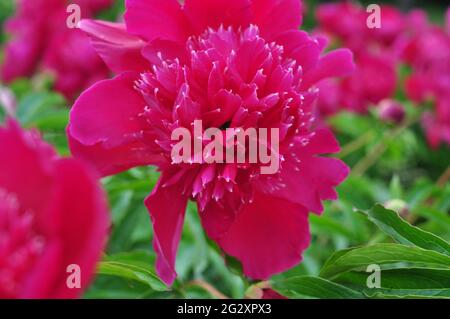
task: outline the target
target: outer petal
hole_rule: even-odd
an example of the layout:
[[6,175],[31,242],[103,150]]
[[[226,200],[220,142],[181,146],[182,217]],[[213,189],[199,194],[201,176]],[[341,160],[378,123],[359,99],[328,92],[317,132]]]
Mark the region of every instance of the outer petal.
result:
[[227,0],[185,0],[184,11],[196,34],[202,33],[209,28],[217,29],[221,24],[225,27],[232,26],[236,28],[243,27],[247,27],[251,22],[252,15],[251,8],[251,0],[235,0],[231,1]]
[[90,159],[104,175],[111,174],[135,165],[142,165],[155,163],[155,158],[152,154],[151,146],[145,142],[144,134],[145,122],[141,121],[137,116],[144,110],[145,102],[138,92],[134,90],[134,83],[137,78],[137,74],[127,73],[110,80],[101,81],[83,93],[72,108],[68,133],[72,152],[75,156]]
[[305,74],[304,81],[302,85],[303,88],[308,88],[322,80],[326,78],[333,77],[339,77],[349,75],[355,70],[355,65],[353,62],[353,55],[351,51],[347,49],[339,49],[330,52],[322,57],[320,59],[316,67],[309,72]]
[[[152,152],[150,146],[143,141],[136,141],[113,147],[106,147],[101,143],[90,146],[84,145],[69,135],[68,139],[71,151],[74,156],[91,164],[104,176],[114,175],[132,168],[135,167],[152,164],[160,167],[166,164],[166,159],[159,155]],[[70,131],[70,126],[68,130]]]
[[281,180],[281,190],[274,190],[270,187],[271,177],[264,181],[259,186],[260,190],[277,197],[283,198],[304,206],[310,211],[317,213],[323,212],[322,200],[335,200],[337,196],[334,188],[341,183],[347,177],[349,170],[347,166],[341,161],[333,158],[319,157],[316,155],[327,153],[336,153],[339,149],[337,142],[331,132],[326,129],[316,131],[315,135],[306,146],[299,144],[295,146],[293,152],[297,160],[288,154],[279,174],[276,178]]
[[52,162],[56,155],[50,147],[40,141],[38,134],[31,132],[23,132],[15,121],[9,121],[6,128],[0,127],[0,144],[2,148],[0,159],[0,188],[3,188],[17,195],[20,202],[23,207],[32,211],[39,210],[46,204],[46,199],[51,188],[52,178]]
[[284,32],[278,35],[275,39],[275,41],[283,46],[285,55],[296,60],[298,64],[302,66],[303,72],[308,72],[312,68],[316,66],[319,60],[321,52],[322,51],[319,43],[310,37],[307,32],[302,31],[298,30],[289,30],[291,31]]
[[[53,270],[52,279],[42,275],[42,268],[35,266],[36,272],[31,275],[24,288],[24,298],[76,298],[85,290],[90,282],[95,271],[96,264],[106,243],[109,224],[109,218],[105,198],[97,182],[97,176],[80,163],[72,159],[63,159],[55,162],[55,184],[45,216],[50,218],[38,218],[38,227],[42,229],[50,221],[59,226],[52,231],[45,230],[46,234],[46,240],[52,243],[47,250],[46,258],[40,261],[43,268],[46,263],[50,266],[60,265]],[[69,289],[66,284],[67,276],[66,268],[73,263],[81,268],[81,289]],[[40,286],[50,289],[46,292],[42,290]],[[46,293],[46,295],[36,295],[36,293]],[[44,271],[50,271],[47,266]],[[40,282],[48,279],[49,282]]]
[[128,71],[143,72],[151,67],[147,60],[143,58],[141,51],[146,43],[136,36],[129,35],[126,30],[124,24],[92,20],[82,20],[79,24],[79,28],[88,34],[95,49],[112,71],[116,73],[120,73]]
[[203,211],[201,208],[199,203],[198,205],[198,209],[201,219],[203,227],[208,235],[211,239],[216,240],[220,239],[224,234],[226,234],[230,227],[233,223],[240,208],[241,204],[240,196],[236,196],[235,194],[225,195],[230,197],[223,200],[220,203],[216,201],[210,200]]
[[258,26],[261,31],[262,36],[267,39],[271,39],[276,35],[284,31],[298,29],[302,22],[302,4],[301,0],[254,0],[252,8],[254,17],[252,22]]
[[177,42],[183,42],[187,39],[189,32],[189,26],[183,13],[181,6],[177,0],[126,0],[126,7],[125,20],[128,31],[132,34],[140,37],[149,42],[155,39],[160,39],[169,40]]
[[183,193],[184,185],[182,182],[174,183],[167,185],[167,181],[173,177],[170,173],[164,173],[150,196],[145,200],[145,204],[149,210],[153,224],[154,234],[153,245],[157,255],[156,269],[161,279],[168,285],[172,285],[176,277],[175,262],[178,246],[181,236],[186,207],[189,197],[189,193]]
[[265,195],[261,193],[256,193],[252,204],[244,205],[238,213],[237,218],[225,236],[218,240],[219,245],[226,253],[239,259],[243,266],[244,274],[255,279],[266,279],[272,275],[289,269],[301,261],[301,254],[308,247],[310,240],[307,210],[301,206],[285,200]]

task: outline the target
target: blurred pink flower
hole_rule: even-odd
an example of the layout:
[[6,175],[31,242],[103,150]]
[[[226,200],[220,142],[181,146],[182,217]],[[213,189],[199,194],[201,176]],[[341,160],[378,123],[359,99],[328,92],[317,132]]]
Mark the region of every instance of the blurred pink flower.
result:
[[408,28],[407,18],[396,7],[387,5],[381,5],[381,28],[369,28],[367,25],[367,19],[371,13],[366,11],[366,8],[351,1],[343,1],[336,3],[329,3],[318,6],[316,13],[320,31],[328,34],[335,39],[351,49],[356,53],[363,52],[375,53],[387,49],[391,51],[399,35]]
[[320,84],[322,92],[319,99],[318,107],[322,115],[330,115],[341,110],[347,110],[365,114],[369,107],[376,105],[382,100],[389,98],[394,94],[397,83],[397,73],[396,68],[399,61],[399,37],[408,27],[407,20],[397,8],[386,5],[381,6],[382,28],[369,29],[367,25],[367,19],[370,13],[367,13],[365,8],[350,1],[344,1],[339,3],[332,3],[320,5],[316,14],[319,24],[318,32],[327,34],[333,39],[348,47],[354,52],[357,69],[353,75],[344,79]]
[[340,111],[345,110],[363,114],[367,112],[369,106],[375,106],[381,101],[392,96],[395,92],[397,80],[396,67],[396,61],[387,55],[360,53],[355,59],[357,66],[356,70],[352,75],[340,80],[332,79],[323,81],[318,85],[321,91],[318,102],[319,113],[323,116],[331,115]]
[[[6,127],[0,127],[0,148],[3,152],[0,157],[0,298],[77,298],[90,282],[105,243],[109,222],[106,206],[105,198],[96,180],[95,175],[77,160],[58,158],[52,148],[41,140],[35,132],[22,131],[16,122],[9,120]],[[66,268],[70,265],[78,265],[81,272],[80,282],[81,288],[69,288],[67,284],[68,273]]]
[[[5,58],[1,70],[1,79],[8,83],[20,77],[30,77],[38,70],[50,72],[55,75],[56,81],[55,88],[69,99],[74,99],[76,95],[96,81],[108,77],[108,71],[104,64],[91,47],[88,39],[82,32],[76,29],[69,29],[66,24],[66,20],[69,15],[66,11],[67,1],[63,0],[18,0],[16,15],[6,22],[6,31],[12,35],[12,39],[7,44],[5,48]],[[93,17],[95,13],[108,7],[112,4],[112,0],[79,0],[72,2],[80,5],[82,16],[86,18]]]
[[428,23],[427,22],[426,27],[415,30],[415,33],[411,34],[404,45],[403,55],[403,59],[412,69],[411,75],[407,78],[405,86],[407,96],[412,100],[418,103],[429,101],[433,102],[434,106],[434,112],[428,113],[424,116],[423,125],[427,132],[427,137],[430,145],[435,148],[439,146],[442,141],[450,146],[450,32],[444,28]]
[[[263,279],[296,265],[309,244],[308,212],[322,213],[322,200],[338,198],[334,188],[346,178],[349,169],[341,161],[319,155],[339,152],[339,145],[329,130],[312,130],[314,105],[318,92],[315,86],[321,79],[349,74],[354,68],[351,51],[341,49],[322,55],[325,41],[298,30],[301,20],[301,2],[297,0],[226,0],[186,0],[182,6],[175,0],[127,0],[126,26],[90,20],[81,21],[80,27],[92,37],[93,44],[110,68],[120,75],[113,79],[99,82],[82,94],[72,108],[68,133],[72,154],[94,164],[104,176],[142,165],[156,165],[162,173],[159,182],[146,201],[154,227],[154,247],[157,254],[157,272],[169,286],[176,277],[175,260],[182,229],[186,205],[189,199],[196,201],[205,232],[228,254],[240,260],[245,274],[256,279]],[[172,147],[171,134],[174,129],[182,127],[192,131],[193,120],[203,120],[203,127],[240,128],[278,128],[280,132],[280,151],[281,169],[274,175],[260,175],[262,163],[224,164],[172,163],[171,154]]]

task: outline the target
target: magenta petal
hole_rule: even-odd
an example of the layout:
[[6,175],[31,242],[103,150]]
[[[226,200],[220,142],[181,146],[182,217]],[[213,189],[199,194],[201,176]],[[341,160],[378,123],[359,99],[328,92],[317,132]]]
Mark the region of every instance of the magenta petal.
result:
[[96,84],[82,94],[75,103],[70,113],[70,122],[69,133],[71,137],[86,145],[94,145],[100,142],[105,142],[111,145],[114,145],[139,134],[143,128],[143,123],[139,120],[138,115],[143,112],[146,104],[141,95],[134,88],[135,82],[138,78],[138,74],[129,72],[118,76],[113,79],[101,81]]
[[79,28],[89,35],[92,43],[95,49],[112,71],[116,73],[120,73],[130,71],[142,72],[150,68],[148,61],[142,57],[141,52],[146,43],[139,38],[131,35],[126,30],[124,24],[93,20],[82,20],[79,24]]
[[19,200],[26,209],[33,210],[38,210],[46,204],[46,199],[51,188],[51,164],[56,155],[50,147],[40,141],[38,134],[29,132],[23,133],[16,121],[8,120],[6,128],[0,127],[0,144],[2,147],[2,154],[0,157],[0,167],[8,169],[0,169],[0,187],[17,194]]
[[338,153],[340,151],[340,147],[338,142],[333,133],[330,129],[326,128],[322,128],[315,131],[313,136],[305,146],[304,145],[301,152],[304,154],[306,153],[311,155],[330,154]]
[[243,266],[244,274],[254,279],[266,279],[272,275],[289,269],[301,261],[301,254],[309,246],[310,236],[307,210],[301,206],[285,200],[261,194],[256,192],[253,203],[243,206],[238,213],[237,218],[225,236],[218,241],[221,248],[228,254],[240,260]]
[[308,33],[298,30],[291,30],[280,34],[274,39],[277,43],[283,46],[285,54],[295,59],[300,66],[302,66],[303,72],[308,72],[309,70],[317,65],[321,52],[321,47],[319,42],[311,38]]
[[235,0],[231,1],[227,0],[186,0],[185,2],[184,9],[187,17],[194,29],[194,32],[198,34],[202,33],[209,28],[216,29],[222,25],[225,27],[234,26],[236,29],[240,27],[245,28],[250,24],[252,15],[251,8],[251,1],[247,0]]
[[[59,248],[59,259],[60,263],[59,276],[55,276],[55,284],[52,288],[52,294],[49,298],[75,298],[88,287],[95,272],[96,264],[100,259],[103,250],[106,244],[110,223],[105,198],[97,182],[98,176],[88,169],[81,163],[72,159],[62,159],[55,162],[55,182],[56,186],[53,192],[51,201],[45,216],[52,216],[52,222],[58,225],[60,234],[51,232],[47,237],[58,236],[63,236],[64,240]],[[82,273],[81,282],[81,289],[69,289],[66,284],[67,276],[66,267],[71,264],[79,265]],[[42,218],[37,221],[42,225],[49,223]],[[58,248],[53,246],[55,255],[54,259],[58,257]],[[42,280],[46,277],[35,277],[37,281]],[[40,285],[36,281],[34,285]]]
[[304,88],[308,88],[323,79],[333,77],[339,77],[349,75],[355,70],[355,65],[353,61],[353,54],[350,50],[346,49],[338,49],[328,53],[322,57],[320,59],[316,67],[309,72],[305,74],[304,81],[302,87]]
[[152,64],[157,65],[161,64],[162,59],[167,60],[173,60],[178,59],[182,63],[186,63],[188,59],[187,58],[187,52],[184,44],[181,44],[173,41],[156,39],[147,45],[142,49],[142,55]]
[[[153,153],[150,147],[143,141],[134,141],[130,143],[126,143],[113,147],[106,147],[100,143],[93,145],[84,145],[69,135],[68,139],[71,152],[73,156],[93,165],[102,176],[108,176],[116,174],[138,166],[151,165],[163,165],[166,163],[166,159],[158,154]],[[68,130],[70,131],[70,125]]]
[[254,18],[252,22],[258,26],[261,31],[261,34],[267,39],[271,39],[278,34],[285,31],[298,29],[302,22],[302,0],[253,0],[253,8]]
[[349,173],[349,169],[342,161],[332,158],[320,157],[316,155],[328,153],[335,153],[339,151],[339,145],[331,132],[326,129],[315,131],[315,134],[305,146],[300,141],[292,152],[295,154],[295,159],[287,155],[286,160],[282,165],[281,171],[277,177],[283,186],[278,190],[269,187],[263,180],[259,188],[262,192],[291,201],[306,207],[310,211],[320,214],[323,210],[322,200],[335,200],[337,196],[335,189],[336,186],[343,182]]
[[217,240],[223,236],[227,232],[234,221],[236,216],[236,213],[233,207],[225,207],[217,202],[215,201],[210,201],[202,212],[199,204],[198,209],[201,219],[202,225],[210,239]]
[[[65,269],[63,261],[63,241],[55,240],[47,246],[45,250],[37,261],[33,268],[33,270],[24,281],[22,291],[20,295],[20,299],[33,299],[56,298],[65,298],[54,294],[54,287],[61,283],[58,279],[61,281],[62,277],[54,274],[61,274]],[[78,294],[81,291],[77,290]]]
[[306,158],[301,158],[301,163],[297,165],[299,171],[288,164],[283,168],[280,174],[280,178],[286,186],[282,190],[271,194],[284,198],[289,199],[306,207],[311,211],[319,214],[323,212],[322,200],[335,200],[337,195],[334,189],[336,186],[343,182],[348,175],[349,169],[343,162],[337,159],[321,157],[308,157]]
[[101,81],[83,93],[72,108],[68,133],[70,148],[74,156],[84,159],[94,165],[102,175],[111,175],[136,166],[142,165],[157,164],[162,161],[161,155],[152,152],[153,148],[145,139],[143,133],[145,125],[139,117],[145,106],[145,102],[139,93],[133,88],[137,75],[133,73],[125,73],[111,80]]
[[149,197],[145,200],[145,204],[150,213],[153,224],[154,234],[153,245],[157,255],[156,268],[157,272],[160,277],[167,285],[171,286],[176,278],[175,262],[178,246],[181,236],[187,202],[190,196],[187,193],[183,194],[184,183],[177,183],[166,185],[164,184],[173,176],[164,172],[163,175]]
[[177,0],[126,0],[126,7],[125,20],[128,31],[132,34],[140,37],[149,42],[155,39],[160,39],[169,40],[177,42],[185,42],[189,33],[189,26],[186,22],[181,6]]

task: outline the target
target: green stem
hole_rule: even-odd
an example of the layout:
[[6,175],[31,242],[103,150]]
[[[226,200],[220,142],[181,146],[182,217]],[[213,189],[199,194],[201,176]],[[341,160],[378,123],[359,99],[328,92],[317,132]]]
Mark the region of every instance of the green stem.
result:
[[337,157],[342,159],[343,158],[356,151],[362,147],[366,145],[373,140],[374,135],[373,131],[369,131],[367,132],[356,139],[343,146]]
[[397,128],[388,131],[384,135],[380,142],[375,145],[367,155],[356,164],[352,170],[352,174],[355,176],[360,176],[364,174],[368,169],[374,165],[377,161],[384,153],[387,149],[390,142],[398,137],[408,129],[419,121],[421,117],[419,114],[412,117]]

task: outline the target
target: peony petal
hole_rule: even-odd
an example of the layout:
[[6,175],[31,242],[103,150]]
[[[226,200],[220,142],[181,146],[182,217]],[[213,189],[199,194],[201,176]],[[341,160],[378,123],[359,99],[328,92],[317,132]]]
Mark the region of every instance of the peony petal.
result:
[[224,234],[226,234],[230,227],[234,222],[236,217],[236,213],[241,205],[240,196],[236,196],[235,194],[226,194],[223,200],[219,202],[211,200],[207,203],[206,207],[202,211],[200,203],[198,203],[198,208],[199,214],[201,218],[202,225],[210,239],[216,240],[220,239]]
[[137,75],[133,73],[125,73],[111,80],[101,81],[82,94],[73,107],[70,116],[70,123],[67,130],[71,149],[74,156],[85,159],[96,167],[102,175],[111,175],[136,166],[161,163],[162,157],[153,153],[154,147],[151,141],[147,141],[143,133],[146,123],[137,116],[144,110],[145,102],[138,92],[134,90],[134,85]]
[[138,75],[134,73],[125,73],[111,80],[106,80],[99,82],[83,93],[75,103],[70,113],[70,118],[69,135],[82,143],[86,145],[94,145],[100,142],[107,142],[110,144],[116,144],[139,133],[143,128],[143,123],[139,120],[138,115],[143,112],[146,104],[142,97],[134,88],[135,82],[138,78]]
[[55,275],[64,270],[63,261],[63,246],[62,241],[54,240],[45,248],[45,250],[35,264],[31,272],[24,281],[19,298],[24,299],[38,299],[53,298],[57,297],[53,293],[53,289],[58,283],[58,279]]
[[338,49],[328,53],[320,58],[316,67],[309,72],[305,74],[304,81],[302,85],[303,88],[308,88],[322,80],[326,78],[333,77],[338,77],[350,75],[355,69],[355,65],[353,61],[353,54],[350,50],[346,49]]
[[[46,250],[45,255],[40,260],[34,271],[27,280],[24,290],[25,298],[77,298],[88,286],[95,272],[96,265],[105,246],[110,222],[104,195],[97,181],[98,176],[89,170],[79,162],[72,159],[62,159],[55,162],[55,184],[48,207],[40,215],[36,216],[37,229],[42,233],[51,244]],[[67,285],[67,267],[73,264],[79,265],[81,272],[81,289],[70,289]],[[49,219],[55,227],[49,230]]]
[[[98,176],[79,162],[72,159],[60,159],[55,164],[55,182],[57,186],[53,193],[53,199],[49,208],[49,216],[58,216],[53,220],[60,223],[59,234],[53,235],[63,236],[63,248],[62,265],[51,298],[74,298],[87,288],[95,272],[96,264],[100,259],[103,250],[106,244],[110,222],[105,197],[97,181]],[[81,289],[69,289],[66,284],[67,278],[66,267],[74,263],[81,268]]]
[[107,176],[114,175],[132,168],[147,165],[156,165],[160,167],[167,164],[167,159],[158,154],[153,153],[150,146],[142,141],[136,141],[117,146],[112,148],[103,146],[102,143],[90,146],[84,145],[69,135],[68,139],[71,152],[72,152],[73,156],[93,165],[102,176]]
[[132,34],[140,37],[149,42],[155,39],[160,39],[169,40],[177,42],[185,42],[189,33],[189,26],[183,13],[181,6],[177,0],[126,0],[126,7],[125,20],[128,31]]
[[295,59],[298,64],[302,66],[303,72],[307,72],[311,69],[316,66],[319,61],[320,56],[321,52],[321,47],[318,41],[316,41],[309,36],[306,32],[298,30],[290,30],[279,35],[274,39],[277,43],[283,46],[285,56],[291,57]]
[[168,286],[172,285],[176,277],[175,262],[178,246],[181,236],[187,202],[189,198],[189,193],[183,193],[184,188],[184,184],[181,182],[165,185],[173,176],[174,173],[170,173],[164,172],[157,185],[150,196],[145,200],[145,204],[149,210],[153,225],[154,233],[153,246],[157,255],[156,268],[157,272],[160,277]]
[[95,49],[112,71],[116,73],[120,73],[128,71],[132,71],[141,72],[149,69],[150,65],[147,60],[142,57],[141,51],[146,43],[139,38],[131,35],[126,31],[124,24],[93,20],[81,20],[78,26],[82,30],[88,34]]
[[178,59],[184,65],[188,60],[187,56],[187,52],[184,45],[173,41],[156,39],[149,44],[144,47],[142,51],[142,55],[153,65],[161,65],[163,60],[173,60]]
[[51,165],[56,155],[52,149],[47,145],[40,141],[38,134],[31,132],[23,132],[15,121],[9,120],[6,128],[0,127],[0,144],[5,151],[0,158],[0,167],[8,169],[0,169],[0,187],[8,191],[17,195],[20,202],[23,207],[32,211],[38,211],[46,205],[46,199],[51,188],[52,178],[52,170]]
[[309,211],[319,214],[323,212],[322,200],[334,200],[338,198],[334,188],[345,180],[349,173],[349,168],[341,161],[337,159],[321,157],[310,157],[308,158],[301,158],[301,163],[297,165],[299,171],[297,171],[293,165],[288,164],[281,170],[280,175],[282,182],[286,185],[281,191],[273,192],[272,195],[281,197],[292,201],[307,207]]
[[334,200],[338,197],[334,188],[341,183],[342,183],[349,173],[349,168],[341,161],[337,159],[321,157],[315,155],[330,153],[335,153],[340,150],[337,141],[329,130],[324,129],[316,132],[306,145],[299,143],[295,145],[293,151],[295,158],[290,156],[290,154],[286,154],[286,160],[283,164],[279,173],[276,177],[281,185],[279,190],[270,186],[273,181],[270,176],[265,180],[261,180],[259,188],[262,192],[294,202],[307,208],[308,210],[320,214],[323,210],[322,200]]
[[252,22],[258,26],[263,37],[269,40],[274,38],[278,34],[285,31],[298,29],[302,23],[302,0],[254,0],[252,8],[253,10],[254,18]]
[[218,240],[220,247],[228,254],[240,260],[243,266],[244,274],[254,279],[266,279],[272,275],[287,270],[300,262],[302,252],[309,246],[310,238],[307,210],[301,206],[285,200],[265,195],[261,193],[256,193],[252,204],[244,205],[238,213],[237,218],[225,236]]
[[330,129],[326,128],[322,128],[317,130],[313,133],[314,135],[310,140],[309,138],[309,143],[303,146],[302,153],[305,154],[315,155],[326,154],[332,154],[340,152],[340,147],[338,142],[333,133]]
[[251,1],[247,0],[235,0],[231,1],[227,0],[186,0],[184,6],[184,11],[196,34],[201,34],[209,28],[218,29],[222,24],[225,28],[231,26],[237,29],[238,27],[246,28],[251,22],[252,13],[251,10]]

